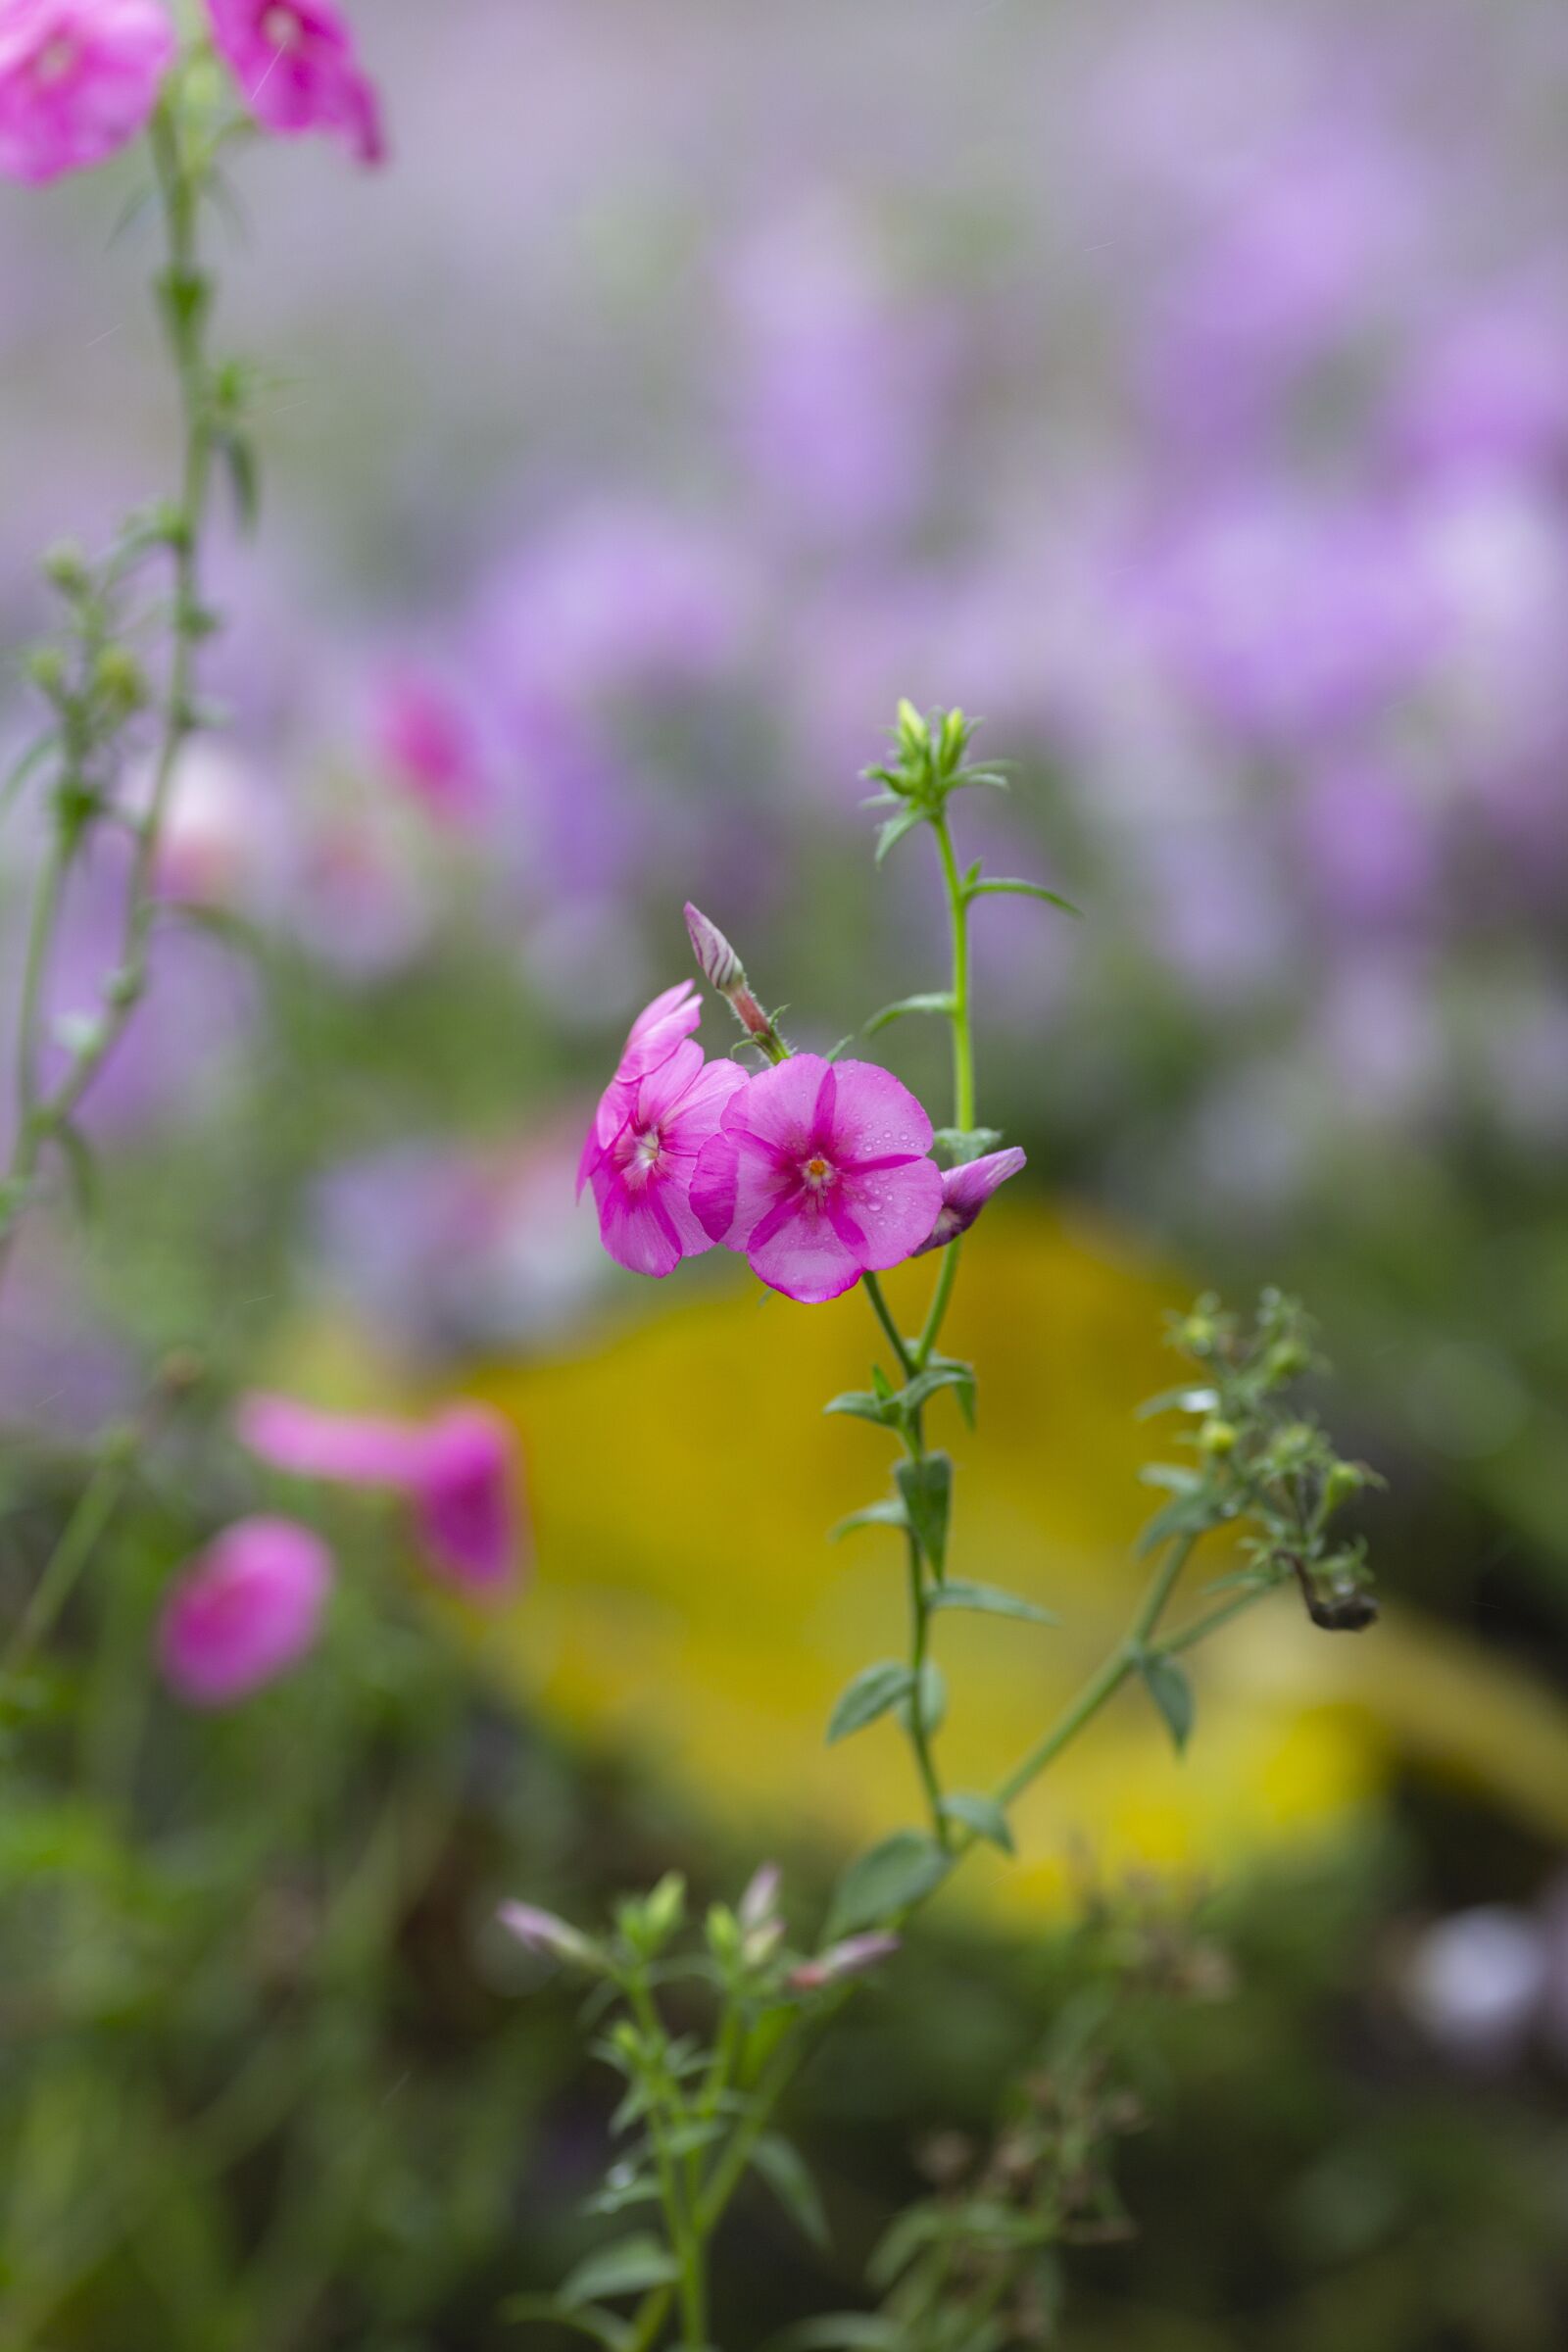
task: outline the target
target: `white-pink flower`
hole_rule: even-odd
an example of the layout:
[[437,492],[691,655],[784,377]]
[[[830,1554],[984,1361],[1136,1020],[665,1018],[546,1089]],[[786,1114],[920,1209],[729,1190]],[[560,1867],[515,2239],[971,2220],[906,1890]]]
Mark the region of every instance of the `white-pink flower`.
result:
[[609,1253],[626,1268],[662,1279],[685,1257],[709,1250],[714,1241],[694,1210],[691,1195],[700,1152],[716,1132],[726,1104],[749,1081],[733,1062],[706,1062],[700,1047],[687,1040],[627,1089],[625,1120],[599,1153],[590,1175],[604,1243]]
[[760,1280],[801,1302],[823,1302],[850,1289],[865,1271],[890,1269],[919,1250],[929,1237],[943,1204],[942,1175],[930,1157],[932,1125],[917,1100],[890,1073],[876,1065],[801,1054],[752,1077],[724,1103],[719,1133],[701,1151],[690,1204],[708,1237],[745,1254]]
[[326,1546],[310,1530],[286,1518],[258,1516],[235,1523],[214,1541],[171,1590],[160,1623],[157,1651],[162,1672],[172,1690],[191,1706],[214,1709],[236,1703],[290,1669],[314,1647],[332,1579],[332,1561]]
[[5,0],[0,9],[0,174],[35,184],[98,164],[133,138],[147,122],[176,47],[173,25],[161,0]]
[[579,1197],[629,1117],[639,1082],[669,1057],[699,1025],[703,1008],[694,982],[688,978],[662,992],[643,1010],[633,1023],[612,1078],[601,1098],[583,1147],[577,1173],[577,1192]]

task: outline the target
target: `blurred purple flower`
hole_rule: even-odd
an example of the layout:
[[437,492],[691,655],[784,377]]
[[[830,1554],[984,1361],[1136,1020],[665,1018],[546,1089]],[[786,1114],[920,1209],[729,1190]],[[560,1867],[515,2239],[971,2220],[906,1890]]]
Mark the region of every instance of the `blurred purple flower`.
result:
[[345,18],[331,0],[206,0],[217,47],[234,74],[247,108],[268,130],[286,137],[322,129],[342,139],[362,163],[372,164],[383,161],[384,147],[377,91],[359,66],[354,40]]

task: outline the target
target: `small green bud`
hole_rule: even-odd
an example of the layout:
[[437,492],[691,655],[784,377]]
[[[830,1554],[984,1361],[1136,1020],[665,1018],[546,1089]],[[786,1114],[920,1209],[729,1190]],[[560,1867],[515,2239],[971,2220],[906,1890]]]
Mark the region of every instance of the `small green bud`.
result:
[[1217,1327],[1211,1317],[1200,1312],[1195,1312],[1184,1320],[1177,1330],[1177,1345],[1184,1351],[1199,1357],[1205,1357],[1212,1352],[1218,1336]]
[[1271,1385],[1282,1385],[1300,1376],[1309,1366],[1310,1359],[1307,1349],[1298,1340],[1287,1339],[1274,1344],[1265,1357],[1263,1368],[1265,1376]]
[[940,762],[943,772],[950,775],[956,772],[961,763],[969,741],[969,725],[961,710],[956,708],[945,714],[941,728],[939,752]]
[[1217,1418],[1209,1418],[1200,1427],[1198,1440],[1200,1450],[1213,1458],[1221,1458],[1230,1454],[1237,1445],[1239,1433],[1233,1423]]
[[66,691],[68,676],[66,662],[59,649],[52,647],[41,647],[31,654],[27,662],[27,672],[33,683],[46,695],[55,700],[60,699]]
[[727,1906],[715,1903],[709,1911],[707,1923],[707,1938],[710,1950],[720,1965],[731,1965],[740,1957],[742,1942],[740,1927],[735,1915]]
[[94,666],[93,682],[96,693],[106,703],[125,713],[144,708],[149,696],[148,680],[140,664],[127,649],[119,645],[108,645],[101,651]]
[[1324,1501],[1328,1510],[1334,1510],[1359,1493],[1368,1482],[1366,1474],[1358,1464],[1338,1459],[1330,1469],[1324,1481]]
[[41,567],[46,580],[69,599],[86,595],[91,583],[91,574],[85,554],[75,541],[62,540],[53,545],[44,555]]
[[679,1929],[685,1917],[686,1888],[684,1877],[672,1871],[660,1881],[647,1898],[644,1914],[649,1932],[661,1944]]

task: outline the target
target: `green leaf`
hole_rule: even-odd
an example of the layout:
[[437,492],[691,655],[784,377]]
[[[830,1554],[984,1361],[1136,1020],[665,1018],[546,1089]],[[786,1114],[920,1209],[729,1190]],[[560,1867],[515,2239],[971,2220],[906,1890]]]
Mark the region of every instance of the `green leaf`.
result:
[[1213,1388],[1183,1385],[1162,1392],[1147,1399],[1136,1408],[1135,1418],[1141,1421],[1174,1410],[1190,1413],[1209,1413],[1219,1404],[1219,1392]]
[[879,866],[897,843],[915,826],[925,820],[925,810],[919,808],[906,808],[880,825],[876,835],[875,861]]
[[[947,1684],[941,1669],[934,1661],[927,1661],[921,1669],[920,1685],[921,1725],[927,1737],[933,1737],[941,1728],[947,1714]],[[906,1731],[913,1731],[912,1690],[899,1706],[900,1719]]]
[[887,2291],[924,2249],[944,2234],[949,2225],[945,2214],[928,2202],[908,2208],[898,2215],[872,2252],[866,2266],[867,2280],[878,2290]]
[[498,2313],[503,2322],[550,2322],[561,2328],[572,2328],[606,2347],[606,2352],[627,2352],[634,2341],[633,2326],[609,2312],[592,2307],[570,2310],[564,2308],[559,2297],[541,2293],[522,2293],[505,2299]]
[[925,993],[910,996],[883,1007],[864,1024],[863,1035],[872,1035],[899,1019],[911,1014],[927,1014],[951,1017],[956,1010],[955,1000],[948,993]]
[[934,1609],[958,1609],[1026,1621],[1047,1626],[1058,1625],[1060,1620],[1054,1613],[1021,1595],[994,1586],[962,1580],[948,1580],[931,1594],[929,1605]]
[[972,1429],[975,1418],[976,1381],[972,1365],[954,1359],[942,1358],[914,1377],[900,1394],[900,1401],[907,1413],[917,1410],[945,1387],[954,1389],[966,1421]]
[[897,2352],[906,2338],[898,2323],[875,2315],[854,2312],[827,2315],[798,2324],[775,2339],[775,2352]]
[[1082,909],[1058,894],[1032,882],[1014,878],[985,878],[969,887],[965,895],[970,899],[986,895],[1023,895],[1041,900],[1075,917],[1082,917]]
[[984,1127],[968,1129],[950,1127],[936,1130],[933,1136],[933,1150],[946,1157],[950,1165],[959,1166],[983,1156],[1000,1147],[1004,1141],[1003,1131]]
[[858,1673],[836,1702],[829,1721],[826,1736],[827,1744],[832,1745],[873,1722],[909,1695],[915,1681],[910,1667],[899,1661],[881,1661]]
[[1140,1483],[1168,1491],[1177,1494],[1192,1494],[1200,1491],[1204,1484],[1203,1476],[1192,1466],[1152,1462],[1141,1466],[1137,1474]]
[[231,433],[223,436],[220,446],[228,476],[240,525],[246,535],[253,534],[257,526],[260,511],[260,479],[255,451],[251,441],[240,435]]
[[1008,1855],[1016,1853],[1015,1842],[1005,1811],[996,1798],[985,1792],[955,1791],[942,1798],[942,1811],[949,1817],[959,1821]]
[[850,1533],[868,1526],[885,1526],[900,1530],[907,1529],[907,1520],[903,1500],[892,1497],[873,1503],[846,1516],[830,1530],[829,1541],[837,1543]]
[[819,2249],[826,2250],[831,2242],[826,2215],[816,2185],[805,2162],[793,2145],[780,2134],[769,2132],[761,2136],[752,2148],[751,2161],[772,2189],[808,2241]]
[[855,1932],[881,1925],[933,1890],[947,1875],[952,1860],[926,1833],[905,1830],[896,1833],[851,1863],[839,1879],[824,1931],[825,1941],[831,1942]]
[[650,2234],[642,2233],[624,2237],[588,2256],[572,2270],[558,2291],[556,2302],[563,2311],[575,2313],[598,2297],[639,2293],[649,2288],[675,2282],[679,2275],[679,2267],[670,2250]]
[[891,1397],[884,1398],[871,1392],[846,1392],[829,1401],[823,1408],[824,1415],[838,1414],[863,1418],[876,1424],[886,1426],[898,1420],[898,1409]]
[[1226,1514],[1215,1497],[1205,1488],[1194,1494],[1178,1494],[1146,1524],[1138,1539],[1137,1549],[1139,1556],[1146,1556],[1173,1536],[1201,1534],[1218,1525]]
[[895,1475],[914,1535],[939,1581],[944,1578],[951,1509],[953,1467],[950,1455],[938,1450],[914,1460],[903,1460],[896,1465]]
[[1150,1694],[1166,1725],[1178,1754],[1184,1751],[1193,1727],[1195,1708],[1191,1684],[1183,1668],[1167,1655],[1156,1651],[1146,1653],[1140,1661],[1140,1670]]

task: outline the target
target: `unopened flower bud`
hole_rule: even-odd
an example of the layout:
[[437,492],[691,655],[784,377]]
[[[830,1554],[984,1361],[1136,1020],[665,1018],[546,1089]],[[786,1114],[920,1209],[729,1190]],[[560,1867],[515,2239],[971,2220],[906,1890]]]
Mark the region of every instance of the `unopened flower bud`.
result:
[[914,1254],[945,1247],[968,1230],[998,1188],[1026,1165],[1026,1156],[1021,1148],[1011,1147],[942,1172],[943,1201],[931,1234]]
[[569,1965],[593,1969],[601,1967],[600,1955],[591,1941],[564,1920],[541,1909],[514,1900],[501,1904],[497,1916],[504,1927],[529,1951]]
[[750,1930],[762,1926],[773,1918],[776,1913],[782,1881],[782,1872],[779,1864],[768,1862],[760,1866],[749,1883],[740,1900],[737,1914],[743,1928]]
[[787,1979],[791,1990],[813,1991],[872,1970],[899,1951],[902,1938],[890,1932],[870,1932],[846,1938],[810,1960],[801,1963]]
[[1367,1482],[1366,1474],[1358,1464],[1340,1460],[1334,1463],[1324,1482],[1324,1501],[1331,1511],[1360,1492]]
[[76,542],[63,539],[51,547],[42,558],[42,570],[49,583],[67,597],[76,597],[84,594],[90,583],[90,574],[85,555]]
[[745,987],[745,973],[739,958],[730,943],[714,924],[692,904],[686,903],[684,915],[695,957],[706,979],[719,994],[727,996],[737,987]]
[[140,709],[148,699],[148,683],[142,667],[125,648],[116,645],[105,646],[99,655],[94,667],[93,680],[96,692],[104,701],[126,711]]
[[1213,1458],[1226,1456],[1233,1451],[1238,1441],[1238,1432],[1233,1424],[1217,1418],[1210,1418],[1203,1423],[1199,1433],[1199,1446],[1201,1451]]

